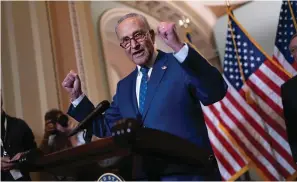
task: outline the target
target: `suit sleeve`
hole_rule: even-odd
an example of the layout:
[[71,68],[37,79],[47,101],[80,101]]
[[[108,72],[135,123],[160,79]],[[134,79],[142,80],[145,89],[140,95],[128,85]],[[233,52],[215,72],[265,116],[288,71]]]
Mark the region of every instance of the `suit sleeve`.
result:
[[[104,114],[105,115],[98,116],[92,123],[92,134],[93,134],[98,137],[104,137],[112,135],[110,130],[113,125],[117,120],[122,119],[118,106],[118,97],[116,92],[113,98],[113,100],[109,109],[108,108]],[[77,107],[75,107],[71,104],[68,110],[68,114],[74,118],[79,122],[80,122],[89,114],[94,110],[94,106],[89,99],[85,96],[82,101],[81,101]],[[119,87],[119,83],[117,87],[117,92],[118,92]]]
[[123,118],[120,112],[119,105],[119,93],[118,95],[120,88],[120,83],[122,82],[118,82],[117,86],[117,90],[115,96],[114,94],[113,100],[109,109],[105,112],[104,116],[106,123],[108,123],[107,127],[108,126],[109,127],[108,130],[107,136],[111,136],[111,133],[110,128],[114,126],[115,122]]
[[185,79],[186,77],[186,82],[189,86],[191,91],[193,91],[196,97],[201,101],[203,105],[209,105],[221,100],[226,94],[228,87],[221,74],[217,69],[210,64],[208,62],[203,56],[196,51],[189,45],[189,51],[187,56],[185,60],[181,65],[184,70],[186,74]]
[[86,95],[81,102],[75,107],[71,104],[69,108],[67,113],[79,122],[80,122],[89,114],[94,110],[94,106],[90,100],[89,100]]

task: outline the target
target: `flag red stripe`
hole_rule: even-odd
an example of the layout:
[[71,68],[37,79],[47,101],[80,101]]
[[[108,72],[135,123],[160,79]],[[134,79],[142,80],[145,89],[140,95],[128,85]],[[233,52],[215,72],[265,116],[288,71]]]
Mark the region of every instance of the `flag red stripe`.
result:
[[[285,156],[289,157],[289,154],[279,145],[277,141],[269,135],[267,133],[253,118],[253,117],[249,115],[243,107],[233,98],[231,94],[228,94],[225,96],[243,116],[259,134],[268,144],[271,144],[271,147],[275,149],[281,156]],[[235,117],[229,110],[231,108],[227,108],[224,103],[223,105],[222,103],[222,107],[225,112],[234,122],[234,124],[236,120],[236,125],[240,128],[243,133],[247,133],[249,134],[248,136],[245,134],[252,144],[257,148],[258,148],[271,164],[277,165],[277,169],[284,175],[288,175],[289,174],[287,170],[275,160],[274,156],[267,151],[260,143],[260,142],[254,139],[243,125]]]
[[222,135],[217,129],[207,116],[206,121],[207,125],[209,128],[217,138],[220,142],[225,148],[234,159],[239,165],[240,167],[244,167],[246,165],[244,160],[242,158],[237,152],[232,145],[230,145],[228,141]]
[[268,77],[268,76],[263,73],[262,70],[259,69],[253,73],[258,76],[258,78],[262,80],[265,84],[279,96],[281,96],[281,94],[280,87],[276,84],[269,78]]
[[[213,151],[215,155],[218,160],[225,169],[231,176],[235,174],[236,172],[232,166],[233,165],[229,163],[231,162],[227,160],[226,159],[222,154],[217,148],[215,144],[211,143]],[[206,120],[207,124],[210,124],[211,122],[208,116],[206,114],[205,116],[205,122]],[[212,132],[214,135],[216,134],[212,131]],[[229,152],[227,149],[226,150]]]
[[212,150],[213,148],[214,153],[224,167],[230,174],[235,174],[236,172],[233,168],[232,166],[226,159],[222,154],[216,147],[215,145],[212,145]]
[[[221,152],[217,150],[213,150],[215,157],[216,155],[217,161],[221,162],[220,163],[231,176],[235,174],[236,173],[232,173],[228,168],[226,168],[225,164],[226,162],[223,163],[221,157]],[[209,128],[209,125],[208,124],[211,123],[211,122],[208,115],[206,114],[204,114],[205,122],[206,122],[208,126]],[[222,176],[223,180],[227,180],[229,179],[225,179],[224,174],[221,173],[221,178]],[[216,148],[215,147],[215,145],[211,142],[212,149]]]
[[[246,112],[246,111],[231,95],[227,94],[226,97],[234,106],[244,117],[251,125],[263,138],[265,140],[269,143],[272,142],[274,145],[276,152],[277,150],[279,154],[283,156],[290,157],[290,156],[276,140],[269,135],[267,133],[254,119],[250,114]],[[264,120],[261,122],[265,122]]]
[[248,149],[242,141],[233,130],[229,128],[229,127],[221,117],[219,112],[217,110],[212,104],[211,106],[209,106],[210,109],[219,120],[222,125],[226,128],[231,135],[236,141],[239,146],[246,152],[246,155],[250,157],[253,162],[254,160],[254,162],[260,170],[264,172],[264,174],[269,178],[267,179],[273,180],[277,180],[266,167],[267,166],[264,166],[260,160],[255,157],[253,153]]
[[[254,102],[248,105],[254,109],[254,111],[258,113],[258,115],[262,117],[265,122],[270,126],[282,137],[286,140],[287,140],[287,135],[285,129],[283,129],[283,127],[272,118],[268,115],[266,114],[264,110],[255,103]],[[245,100],[245,92],[242,90],[241,89],[239,93],[243,100],[244,98]]]
[[[267,60],[268,61],[264,61],[263,65],[264,64],[272,71],[277,75],[283,80],[285,81],[289,79],[290,77],[281,70],[278,68],[273,64],[269,61]],[[278,61],[276,62],[280,64]],[[281,65],[280,65],[281,67],[283,66]],[[277,60],[276,57],[275,59]]]
[[[277,105],[270,97],[266,96],[266,95],[259,87],[249,80],[247,80],[246,83],[254,92],[255,94],[256,92],[258,96],[264,101],[277,113],[282,113],[282,108]],[[283,115],[279,115],[282,117],[283,119]]]
[[274,60],[276,64],[282,67],[283,67],[279,61],[276,56],[278,55],[273,55],[272,59]]
[[[261,153],[271,164],[276,165],[277,163],[277,162],[273,156],[263,147],[259,141],[255,139],[252,135],[243,125],[243,124],[238,121],[232,113],[230,113],[229,109],[223,104],[222,103],[222,107],[226,114],[234,123],[241,131],[255,148],[257,148],[257,150],[261,152]],[[261,136],[265,135],[265,133],[260,133]],[[255,129],[256,131],[256,128]]]
[[[274,120],[263,111],[257,104],[253,103],[252,104],[248,104],[260,115],[263,120],[264,121],[269,125],[286,141],[287,141],[287,134],[285,130]],[[294,162],[293,162],[291,154],[288,153],[282,146],[282,145],[269,135],[271,139],[272,148],[273,148],[287,161],[289,165],[294,166],[295,166]],[[239,90],[241,91],[239,93],[242,98],[245,99],[245,94],[243,90]],[[270,140],[265,140],[268,141]],[[289,173],[288,174],[289,176]]]

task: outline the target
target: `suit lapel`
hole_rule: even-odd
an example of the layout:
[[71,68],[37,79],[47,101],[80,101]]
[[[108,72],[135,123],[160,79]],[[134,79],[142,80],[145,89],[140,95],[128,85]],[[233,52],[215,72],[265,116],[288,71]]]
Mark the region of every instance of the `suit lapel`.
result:
[[142,120],[144,120],[150,106],[151,102],[154,97],[158,87],[163,77],[163,76],[167,69],[167,56],[164,52],[160,51],[159,51],[156,61],[153,67],[152,73],[150,79],[148,83],[148,88],[146,97],[145,102],[144,110]]

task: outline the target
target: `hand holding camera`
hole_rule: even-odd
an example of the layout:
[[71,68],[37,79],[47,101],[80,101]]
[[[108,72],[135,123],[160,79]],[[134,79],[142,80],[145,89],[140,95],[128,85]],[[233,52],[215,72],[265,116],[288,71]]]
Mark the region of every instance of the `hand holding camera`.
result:
[[47,120],[45,124],[45,135],[48,136],[56,133],[56,127],[54,123],[50,120]]
[[45,125],[45,136],[48,137],[51,135],[56,134],[60,132],[60,133],[64,133],[67,129],[68,125],[68,120],[69,120],[67,115],[66,115],[62,112],[58,110],[54,109],[53,109],[46,114],[45,119],[46,120]]

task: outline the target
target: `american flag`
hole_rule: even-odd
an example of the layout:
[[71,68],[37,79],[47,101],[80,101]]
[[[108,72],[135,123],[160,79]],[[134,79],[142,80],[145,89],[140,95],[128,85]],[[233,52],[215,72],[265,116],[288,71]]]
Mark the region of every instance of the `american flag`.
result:
[[[208,130],[209,137],[217,160],[223,180],[234,180],[248,169],[251,165],[255,166],[260,175],[266,180],[283,180],[292,176],[296,171],[287,138],[284,119],[282,112],[282,103],[280,95],[280,86],[290,77],[283,72],[283,68],[278,63],[274,62],[263,52],[261,48],[248,34],[230,12],[229,15],[229,24],[225,49],[223,77],[229,86],[226,96],[221,101],[209,106],[202,106]],[[251,98],[253,102],[247,102],[247,98]],[[241,75],[244,75],[244,80]]]
[[[292,57],[288,47],[290,42],[291,37],[295,34],[296,34],[296,27],[294,27],[294,23],[293,20],[294,18],[296,22],[297,12],[297,1],[283,1],[281,8],[279,19],[279,21],[277,31],[275,42],[274,53],[273,58],[279,62],[287,71],[293,75],[297,75],[297,63],[293,61],[293,57]],[[292,11],[291,12],[289,5],[290,7],[291,5]]]

